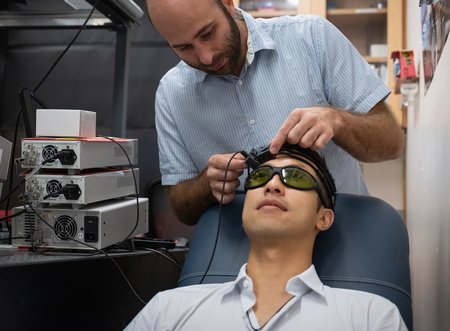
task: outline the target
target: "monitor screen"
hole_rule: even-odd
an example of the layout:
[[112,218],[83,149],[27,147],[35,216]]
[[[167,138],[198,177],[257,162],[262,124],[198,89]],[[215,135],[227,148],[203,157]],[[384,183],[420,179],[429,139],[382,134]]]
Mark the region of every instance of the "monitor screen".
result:
[[34,126],[35,120],[35,112],[32,106],[31,98],[31,94],[29,90],[23,87],[19,93],[20,102],[21,110],[25,132],[25,137],[30,138],[35,136],[35,124]]
[[0,196],[1,198],[3,184],[6,182],[9,168],[11,152],[12,147],[12,143],[6,139],[0,136]]

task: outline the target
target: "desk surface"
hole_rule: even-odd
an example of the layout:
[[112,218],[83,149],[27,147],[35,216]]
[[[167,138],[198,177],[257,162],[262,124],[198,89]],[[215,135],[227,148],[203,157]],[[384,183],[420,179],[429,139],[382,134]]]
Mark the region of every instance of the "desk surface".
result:
[[[2,330],[122,330],[144,306],[135,296],[120,272],[110,259],[103,255],[82,256],[64,255],[43,255],[0,246],[0,324]],[[180,270],[168,260],[156,253],[149,251],[139,251],[135,252],[108,252],[120,266],[137,293],[143,300],[148,301],[159,291],[176,287]],[[169,252],[181,264],[183,264],[187,249],[174,249]]]

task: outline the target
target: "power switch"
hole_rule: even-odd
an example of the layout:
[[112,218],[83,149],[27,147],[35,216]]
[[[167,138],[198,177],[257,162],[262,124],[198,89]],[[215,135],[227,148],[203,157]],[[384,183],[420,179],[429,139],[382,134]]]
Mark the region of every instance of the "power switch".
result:
[[98,242],[98,232],[99,234],[98,224],[99,220],[97,216],[85,216],[84,221],[84,232],[85,242]]

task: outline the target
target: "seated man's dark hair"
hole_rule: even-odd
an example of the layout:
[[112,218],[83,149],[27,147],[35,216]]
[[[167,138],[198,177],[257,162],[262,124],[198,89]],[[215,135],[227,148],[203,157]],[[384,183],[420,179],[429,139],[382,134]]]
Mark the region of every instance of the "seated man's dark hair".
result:
[[[301,161],[307,164],[314,169],[318,177],[321,188],[323,203],[326,208],[334,209],[336,194],[336,188],[334,180],[327,166],[324,158],[318,153],[310,149],[305,149],[298,145],[285,143],[280,149],[278,155],[285,155]],[[266,147],[259,151],[253,150],[248,156],[246,162],[249,167],[256,168],[260,165],[268,161],[276,158],[276,155],[271,154],[268,147]]]

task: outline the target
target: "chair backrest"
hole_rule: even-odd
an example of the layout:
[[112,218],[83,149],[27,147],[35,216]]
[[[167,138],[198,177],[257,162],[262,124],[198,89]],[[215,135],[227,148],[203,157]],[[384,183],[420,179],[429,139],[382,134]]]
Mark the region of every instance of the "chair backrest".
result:
[[[334,223],[330,229],[320,234],[316,240],[313,256],[313,262],[323,283],[329,286],[365,291],[381,295],[397,305],[408,328],[412,331],[412,311],[409,254],[409,240],[405,224],[397,211],[384,201],[374,197],[345,194],[337,194]],[[248,239],[243,230],[241,217],[244,195],[237,196],[231,204],[222,206],[222,212],[216,249],[208,272],[202,283],[219,283],[234,280],[248,256],[249,244]],[[207,210],[200,219],[193,234],[189,252],[180,275],[178,286],[198,284],[204,275],[212,254],[219,223],[219,206],[214,206]]]

